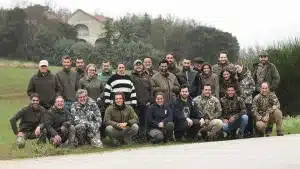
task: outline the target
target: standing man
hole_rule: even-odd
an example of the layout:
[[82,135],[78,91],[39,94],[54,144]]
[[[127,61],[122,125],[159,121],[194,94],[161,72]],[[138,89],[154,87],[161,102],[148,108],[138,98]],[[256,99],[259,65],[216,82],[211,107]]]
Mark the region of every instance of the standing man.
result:
[[98,81],[99,79],[104,86],[105,86],[108,80],[113,74],[110,63],[109,61],[103,61],[102,64],[102,72],[98,74]]
[[164,60],[160,62],[159,65],[160,72],[157,73],[153,75],[151,79],[151,83],[153,87],[154,93],[155,94],[158,92],[162,92],[164,95],[165,104],[169,104],[169,105],[174,102],[176,98],[176,94],[179,93],[179,86],[180,86],[177,79],[175,75],[169,72],[168,71],[168,62],[165,60]]
[[145,57],[144,60],[144,64],[143,62],[145,69],[144,71],[146,75],[150,78],[156,73],[157,73],[157,71],[153,69],[152,64],[152,59],[149,57]]
[[269,137],[272,131],[273,124],[276,123],[276,128],[277,136],[283,136],[283,131],[282,120],[283,122],[282,116],[282,112],[280,109],[280,103],[277,97],[274,92],[270,92],[269,86],[267,82],[265,82],[261,84],[261,92],[254,98],[253,103],[253,112],[256,118],[256,126],[259,136],[264,136],[264,134]]
[[125,96],[125,100],[124,100],[126,105],[131,105],[132,107],[136,107],[137,103],[137,101],[135,87],[129,75],[126,74],[125,65],[122,63],[118,64],[118,65],[116,74],[112,75],[108,80],[104,90],[105,104],[108,105],[113,103],[114,98],[114,94],[117,92],[123,92]]
[[193,100],[198,106],[202,110],[205,123],[204,127],[200,129],[201,135],[206,139],[211,141],[216,139],[218,132],[222,130],[223,124],[222,120],[220,119],[222,112],[222,108],[220,102],[216,97],[212,95],[211,85],[209,84],[205,84],[203,88],[203,90],[202,95],[198,96],[194,99]]
[[228,53],[224,51],[220,51],[222,52],[219,52],[217,56],[218,56],[218,63],[214,65],[213,64],[212,71],[212,72],[216,74],[218,76],[220,76],[221,72],[225,70],[228,70],[232,72],[234,77],[236,73],[236,69],[235,66],[231,63],[229,62],[228,57]]
[[77,73],[72,70],[71,71],[72,64],[72,60],[70,56],[66,55],[62,57],[62,61],[63,69],[55,74],[62,88],[62,95],[65,101],[65,108],[70,111],[71,106],[75,99],[76,92],[78,88],[77,86],[78,86],[79,79],[77,79]]
[[[44,130],[44,119],[46,111],[39,103],[40,103],[40,98],[38,94],[32,93],[29,98],[30,104],[19,111],[13,116],[10,120],[11,127],[14,133],[17,137],[17,139],[16,143],[19,149],[20,148],[24,148],[27,139],[37,139],[38,137],[38,143],[46,143],[46,138],[47,132],[45,128]],[[19,121],[20,119],[19,128],[17,126],[17,121]]]
[[30,80],[27,91],[27,95],[29,96],[35,93],[39,94],[40,98],[40,105],[44,107],[45,109],[49,109],[54,103],[56,96],[62,95],[61,94],[61,90],[62,90],[59,82],[56,76],[52,74],[48,68],[48,61],[46,60],[41,60],[39,63],[39,69],[38,71],[35,75],[34,74]]
[[199,95],[201,94],[202,84],[200,76],[200,74],[196,71],[191,68],[191,60],[189,59],[184,59],[183,62],[183,66],[182,71],[180,71],[177,75],[178,81],[180,85],[184,85],[183,84],[188,86],[190,95],[193,99],[194,98]]
[[76,62],[76,67],[77,79],[79,80],[83,77],[84,77],[85,64],[83,58],[81,57],[77,57]]
[[232,86],[227,87],[227,88],[225,97],[221,98],[222,114],[223,124],[224,122],[223,128],[223,132],[232,134],[231,133],[236,130],[237,138],[241,139],[244,138],[244,132],[246,127],[248,123],[248,116],[245,114],[247,113],[245,104],[242,98],[238,97],[236,94],[236,89]]
[[205,62],[203,58],[201,57],[196,57],[193,61],[193,70],[197,71],[197,72],[201,73],[202,66],[204,63]]
[[258,63],[253,64],[253,70],[252,75],[256,85],[256,89],[254,93],[254,95],[256,95],[260,93],[260,86],[261,86],[263,82],[268,82],[268,83],[270,86],[270,88],[269,88],[271,92],[275,92],[279,85],[280,81],[280,76],[278,71],[276,67],[273,63],[269,62],[268,55],[268,53],[264,52],[263,52],[259,54],[259,58],[260,62]]
[[130,76],[135,87],[137,98],[137,106],[135,109],[136,114],[138,115],[140,124],[139,131],[139,138],[142,142],[146,142],[147,141],[146,122],[146,117],[147,119],[146,113],[147,105],[148,107],[152,101],[153,103],[153,92],[151,83],[149,79],[145,73],[144,70],[143,62],[140,60],[135,60],[133,64],[134,64],[134,70],[132,71]]
[[174,115],[175,127],[174,133],[175,135],[175,139],[178,140],[185,141],[187,137],[188,138],[193,140],[197,140],[198,139],[197,135],[200,129],[205,123],[204,118],[203,120],[203,115],[196,103],[189,97],[189,94],[188,87],[184,85],[180,87],[180,95],[177,99],[172,106],[172,110]]
[[175,75],[181,70],[177,67],[175,59],[175,54],[173,53],[168,53],[165,58],[166,61],[167,59],[168,65],[168,71],[174,74]]

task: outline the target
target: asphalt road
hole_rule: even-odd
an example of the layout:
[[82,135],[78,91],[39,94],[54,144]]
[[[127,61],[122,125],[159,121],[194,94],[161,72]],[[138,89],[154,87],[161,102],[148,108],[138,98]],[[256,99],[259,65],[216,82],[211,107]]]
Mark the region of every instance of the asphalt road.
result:
[[98,154],[92,154],[76,155],[49,157],[44,158],[20,160],[0,161],[0,169],[87,169],[300,169],[300,135],[288,135],[283,137],[277,137],[261,138],[238,140],[219,142],[199,143],[169,146],[143,148],[130,150],[123,150]]

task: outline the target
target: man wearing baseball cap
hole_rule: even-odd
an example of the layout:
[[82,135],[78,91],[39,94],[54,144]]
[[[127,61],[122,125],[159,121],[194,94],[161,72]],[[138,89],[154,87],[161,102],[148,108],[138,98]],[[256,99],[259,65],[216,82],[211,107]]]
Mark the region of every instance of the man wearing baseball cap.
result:
[[61,95],[61,87],[56,76],[52,74],[50,70],[48,69],[48,65],[49,65],[47,60],[41,60],[39,63],[39,69],[37,73],[30,79],[27,91],[28,96],[29,96],[33,93],[35,93],[39,94],[40,98],[40,105],[44,107],[46,109],[48,109],[54,104],[56,96]]
[[197,72],[201,73],[201,69],[203,64],[204,64],[205,61],[204,60],[202,57],[197,57],[193,59],[193,70],[197,71]]
[[268,82],[268,83],[270,86],[270,91],[273,92],[277,89],[280,82],[280,76],[278,71],[276,67],[273,63],[269,62],[269,56],[267,52],[262,52],[258,55],[259,57],[259,62],[254,64],[253,65],[253,70],[252,75],[256,85],[255,95],[259,93],[260,93],[260,87],[263,82]]
[[144,141],[143,142],[147,141],[146,132],[146,109],[149,104],[153,101],[153,93],[152,86],[150,80],[145,73],[144,68],[143,62],[142,61],[138,59],[139,60],[135,60],[133,64],[134,70],[132,71],[130,76],[135,87],[137,98],[137,106],[135,107],[135,111],[139,118],[140,125],[139,129],[139,133],[138,133],[140,141]]

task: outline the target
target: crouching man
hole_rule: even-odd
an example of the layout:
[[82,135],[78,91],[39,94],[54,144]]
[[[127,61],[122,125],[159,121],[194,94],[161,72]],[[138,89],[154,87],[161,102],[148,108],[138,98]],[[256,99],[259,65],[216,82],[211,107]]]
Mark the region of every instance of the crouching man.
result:
[[125,98],[124,94],[120,92],[116,92],[114,97],[114,101],[113,105],[111,105],[106,109],[104,117],[104,121],[107,127],[106,128],[106,135],[111,139],[114,146],[120,146],[122,143],[129,144],[131,143],[131,138],[137,134],[139,128],[137,124],[139,120],[137,115],[132,107],[128,105],[125,105]]
[[77,101],[74,102],[71,107],[71,114],[73,117],[73,123],[74,121],[76,131],[75,144],[82,145],[86,144],[87,143],[92,145],[93,146],[102,148],[103,146],[102,142],[100,139],[100,130],[99,130],[102,123],[101,113],[96,102],[92,98],[88,97],[88,92],[84,89],[79,89],[76,94]]
[[216,97],[212,95],[211,85],[209,84],[205,84],[201,95],[194,98],[194,102],[202,109],[204,118],[205,119],[205,123],[204,127],[200,129],[200,132],[203,138],[206,140],[212,141],[216,139],[223,126],[223,123],[220,117],[222,113],[222,110],[220,102]]
[[174,132],[176,141],[186,141],[186,139],[192,139],[193,141],[197,141],[198,139],[198,135],[197,135],[200,129],[204,125],[205,121],[202,117],[202,113],[195,102],[189,96],[188,86],[181,86],[180,89],[180,95],[175,102],[172,107],[172,110],[174,114],[175,125],[175,129]]
[[163,141],[166,143],[168,141],[173,139],[173,133],[174,127],[173,118],[173,114],[169,106],[170,105],[164,105],[164,97],[162,92],[158,92],[155,96],[155,103],[151,105],[151,106],[147,108],[147,122],[148,126],[147,126],[151,140],[152,143],[159,143]]
[[47,130],[51,142],[58,147],[59,146],[68,147],[72,147],[74,146],[75,132],[75,127],[71,124],[72,122],[72,117],[69,111],[65,109],[64,108],[64,100],[62,96],[58,96],[55,100],[55,105],[50,108],[46,117],[45,123],[45,127]]
[[265,133],[267,137],[271,135],[272,129],[273,124],[276,123],[276,128],[277,136],[283,136],[282,117],[282,112],[280,109],[280,104],[278,99],[274,92],[270,92],[268,83],[264,82],[266,83],[262,83],[261,88],[260,94],[259,94],[254,98],[253,103],[253,111],[256,118],[256,124],[257,134],[260,136],[264,136]]
[[226,90],[226,94],[222,99],[221,97],[222,115],[223,123],[224,123],[223,127],[223,131],[226,133],[232,134],[233,131],[236,131],[236,134],[233,135],[242,140],[244,133],[244,131],[248,123],[248,117],[246,114],[246,107],[244,102],[241,98],[236,95],[236,91],[234,87],[232,86],[228,86]]
[[[44,127],[44,123],[45,109],[39,104],[40,102],[40,98],[38,94],[36,94],[32,93],[29,100],[30,104],[19,111],[10,119],[11,128],[17,137],[16,143],[18,147],[19,148],[23,148],[25,147],[25,143],[27,139],[38,139],[38,143],[45,143],[46,141],[47,132],[45,128]],[[19,126],[19,130],[16,123],[20,120]]]

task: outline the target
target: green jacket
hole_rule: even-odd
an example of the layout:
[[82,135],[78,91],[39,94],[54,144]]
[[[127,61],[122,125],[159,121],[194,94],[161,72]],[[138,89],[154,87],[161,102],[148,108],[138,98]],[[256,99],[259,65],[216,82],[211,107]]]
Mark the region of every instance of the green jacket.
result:
[[103,72],[99,73],[97,79],[101,81],[105,88],[105,86],[108,80],[114,73],[111,71],[109,72],[105,73],[107,72]]
[[75,101],[75,98],[76,92],[78,88],[78,83],[79,79],[77,77],[77,73],[73,70],[66,70],[64,69],[56,73],[56,76],[58,80],[60,85],[62,88],[62,95],[65,101]]
[[117,108],[114,104],[112,105],[111,105],[106,109],[104,117],[104,122],[106,126],[110,125],[114,127],[115,128],[117,128],[118,123],[127,123],[129,127],[130,126],[134,124],[137,124],[139,121],[138,117],[134,110],[131,106],[125,105],[125,107],[123,108]]
[[[29,105],[23,108],[14,115],[10,120],[11,127],[14,133],[16,134],[19,132],[33,132],[39,125],[40,129],[44,127],[44,123],[46,111],[42,106],[40,106],[36,109],[33,109],[31,105]],[[20,120],[19,125],[19,129],[17,126],[17,121],[18,121]]]
[[85,76],[79,80],[78,87],[79,89],[83,89],[87,90],[88,94],[88,96],[92,98],[94,101],[98,101],[98,99],[99,97],[102,101],[103,99],[104,85],[102,83],[99,79],[95,76],[91,78],[87,77],[89,76]]
[[154,74],[151,79],[151,83],[153,87],[154,94],[156,94],[158,92],[163,92],[165,96],[164,98],[165,102],[165,104],[169,104],[173,103],[176,99],[176,94],[180,93],[179,92],[179,83],[175,75],[171,73],[167,72],[169,73],[167,75],[163,75],[161,72],[157,72],[159,73]]
[[[269,83],[270,89],[271,91],[275,91],[278,87],[280,82],[280,75],[276,67],[273,63],[269,62],[267,62],[267,68],[266,73],[264,79],[264,80]],[[254,65],[253,63],[253,68],[252,75],[256,85],[256,89],[259,93],[260,89],[260,84],[257,83],[257,72],[259,64],[260,63],[255,63]]]

